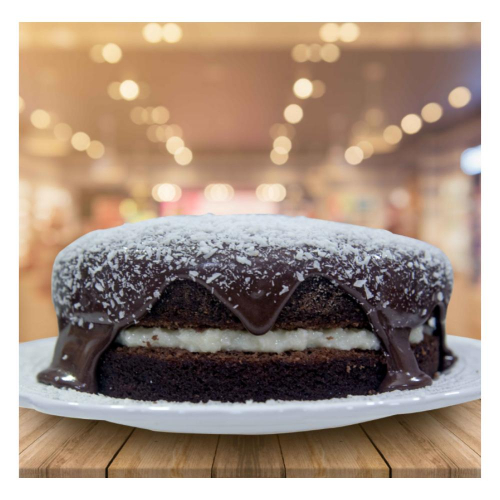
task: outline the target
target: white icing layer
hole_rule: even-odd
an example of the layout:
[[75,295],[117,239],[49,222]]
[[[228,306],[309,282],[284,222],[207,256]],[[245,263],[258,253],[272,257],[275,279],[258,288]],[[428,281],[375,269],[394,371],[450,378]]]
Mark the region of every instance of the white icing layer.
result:
[[[201,332],[191,329],[169,330],[161,328],[152,328],[132,327],[121,332],[115,341],[127,347],[151,347],[178,348],[185,349],[191,352],[203,352],[212,353],[220,351],[265,352],[281,353],[287,351],[301,351],[306,349],[323,347],[342,350],[360,349],[367,350],[380,350],[380,342],[378,338],[373,332],[366,330],[337,328],[325,330],[317,330],[299,329],[291,331],[275,330],[259,336],[244,331],[208,329]],[[414,344],[421,342],[424,337],[423,327],[419,327],[412,330],[410,336],[410,342]]]

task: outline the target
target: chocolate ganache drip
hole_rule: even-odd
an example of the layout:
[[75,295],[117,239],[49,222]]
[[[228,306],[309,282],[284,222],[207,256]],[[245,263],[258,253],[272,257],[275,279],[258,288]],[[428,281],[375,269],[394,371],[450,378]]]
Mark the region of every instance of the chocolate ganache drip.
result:
[[453,364],[453,354],[446,348],[444,321],[451,293],[453,278],[449,260],[439,249],[420,241],[392,234],[386,231],[306,218],[268,215],[224,216],[205,215],[166,217],[90,233],[73,242],[58,255],[54,265],[52,281],[53,300],[58,318],[59,335],[51,366],[38,375],[38,381],[60,387],[68,387],[87,392],[97,392],[96,369],[99,358],[122,329],[134,324],[153,307],[167,285],[177,279],[192,280],[205,287],[238,317],[249,332],[259,336],[271,330],[281,311],[300,283],[310,277],[319,275],[328,278],[360,304],[382,344],[389,368],[379,391],[422,387],[432,383],[431,378],[420,370],[410,345],[409,336],[411,330],[435,318],[441,347],[440,371]]

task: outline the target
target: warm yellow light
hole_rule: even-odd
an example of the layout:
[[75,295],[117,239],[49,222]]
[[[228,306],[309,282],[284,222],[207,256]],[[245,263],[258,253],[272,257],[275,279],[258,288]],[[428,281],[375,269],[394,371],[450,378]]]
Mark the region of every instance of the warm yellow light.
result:
[[451,106],[455,108],[460,108],[466,106],[470,102],[471,98],[471,91],[466,87],[462,86],[456,88],[449,93],[448,99]]
[[300,63],[305,62],[309,59],[309,55],[310,51],[308,46],[305,44],[299,44],[295,46],[294,46],[292,50],[292,57],[295,61]]
[[180,26],[174,23],[168,23],[163,26],[163,37],[166,42],[171,43],[177,43],[182,37],[182,30]]
[[302,109],[299,105],[295,104],[290,104],[285,108],[284,113],[284,117],[286,121],[292,124],[294,124],[298,123],[302,120],[303,116],[303,111]]
[[156,125],[151,125],[147,128],[146,133],[146,135],[148,139],[152,142],[159,142],[159,140],[157,134],[157,130],[158,126]]
[[273,149],[270,154],[271,161],[275,164],[277,165],[281,165],[285,164],[288,160],[289,156],[288,153],[284,153],[284,154],[279,152],[275,149]]
[[51,118],[49,113],[42,109],[37,109],[31,113],[30,119],[33,126],[39,129],[45,129],[49,127],[51,122]]
[[188,165],[192,160],[193,156],[192,152],[189,148],[185,147],[184,147],[176,151],[174,157],[175,161],[180,165]]
[[155,108],[154,108],[151,113],[151,117],[154,122],[158,124],[164,124],[169,120],[170,114],[168,110],[168,109],[163,106],[159,106]]
[[325,93],[326,89],[326,86],[324,82],[320,80],[313,80],[312,85],[313,83],[313,91],[311,95],[312,98],[318,98],[322,97]]
[[117,63],[121,60],[122,56],[122,51],[120,47],[116,44],[112,43],[107,43],[102,49],[102,56],[105,61],[111,64]]
[[421,115],[424,121],[429,123],[433,123],[437,121],[442,117],[443,111],[442,107],[437,103],[429,103],[422,108]]
[[368,141],[361,141],[356,145],[362,150],[363,154],[363,159],[365,159],[369,158],[373,155],[374,151],[374,148],[372,144]]
[[139,88],[139,98],[141,99],[145,99],[150,96],[151,92],[150,85],[145,82],[138,82]]
[[158,125],[160,126],[156,126],[155,131],[156,138],[158,142],[166,142],[167,138],[171,136],[169,136],[167,137],[166,131],[166,127],[164,126]]
[[89,157],[93,159],[97,159],[101,158],[104,154],[105,152],[105,148],[103,144],[99,141],[95,140],[92,140],[89,145],[86,151]]
[[57,139],[62,141],[66,141],[71,139],[72,135],[72,129],[68,124],[64,123],[60,123],[54,126],[54,134]]
[[321,45],[319,44],[311,44],[309,47],[309,61],[313,62],[317,62],[321,61],[322,57],[321,56]]
[[262,184],[257,187],[256,192],[256,196],[260,201],[269,202],[280,202],[284,200],[287,192],[285,187],[280,184]]
[[338,24],[334,23],[327,23],[322,25],[319,31],[319,35],[322,41],[327,42],[333,42],[337,41],[340,35],[340,30]]
[[147,110],[142,107],[138,106],[132,109],[130,113],[130,117],[133,123],[140,125],[146,123],[148,118],[148,114]]
[[279,136],[274,140],[273,145],[274,150],[279,154],[282,155],[289,153],[292,147],[292,143],[290,139],[288,137],[284,136]]
[[145,40],[151,43],[157,43],[161,41],[163,34],[162,27],[157,23],[147,23],[143,28],[142,33]]
[[205,187],[204,193],[205,197],[208,201],[217,202],[221,202],[230,201],[234,196],[234,190],[232,186],[228,184],[210,184]]
[[334,44],[326,44],[321,47],[320,54],[322,59],[326,62],[332,63],[337,61],[339,59],[340,55],[340,50],[338,46]]
[[383,137],[385,141],[389,144],[393,145],[398,143],[401,141],[403,134],[401,130],[398,126],[394,125],[388,125],[390,126],[386,127],[383,133]]
[[363,151],[360,147],[356,146],[351,146],[346,150],[344,155],[345,159],[349,164],[353,165],[357,165],[361,163],[363,159],[364,155],[363,156]]
[[107,90],[108,94],[111,98],[115,100],[119,100],[122,98],[120,90],[120,82],[112,82],[108,85]]
[[97,63],[103,63],[106,61],[105,60],[103,56],[103,46],[101,45],[94,45],[90,50],[89,55],[92,61],[96,62]]
[[84,151],[89,147],[90,143],[90,138],[86,133],[82,132],[78,132],[73,135],[71,139],[71,143],[74,148],[79,151]]
[[421,129],[422,125],[422,120],[418,115],[414,114],[408,114],[402,119],[401,123],[401,127],[404,132],[408,134],[415,134]]
[[128,219],[136,215],[138,210],[137,203],[132,199],[128,198],[121,201],[119,205],[119,210],[120,214],[124,219]]
[[136,99],[139,93],[139,86],[135,81],[131,80],[126,80],[121,83],[119,89],[121,95],[123,99],[128,100],[132,100]]
[[184,142],[180,137],[176,136],[171,136],[166,142],[166,148],[168,152],[174,155],[180,150],[185,147],[184,146]]
[[345,23],[341,25],[340,30],[339,37],[341,41],[349,43],[355,41],[359,37],[360,31],[358,26],[354,23]]
[[179,200],[182,195],[182,191],[180,187],[174,184],[164,183],[166,184],[159,184],[153,187],[152,194],[153,198],[158,202],[175,202]]
[[19,113],[22,113],[24,111],[25,107],[25,103],[24,99],[20,96],[19,97]]
[[313,84],[309,79],[305,78],[301,78],[295,82],[293,87],[293,91],[296,96],[301,99],[305,99],[311,96],[313,89]]

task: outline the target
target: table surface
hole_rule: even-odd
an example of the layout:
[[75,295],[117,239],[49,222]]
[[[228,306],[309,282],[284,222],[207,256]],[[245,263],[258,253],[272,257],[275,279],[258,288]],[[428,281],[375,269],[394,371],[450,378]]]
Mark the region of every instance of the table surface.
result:
[[469,403],[427,412],[392,417],[342,428],[299,433],[259,436],[207,435],[160,433],[99,421],[66,418],[43,414],[29,409],[20,408],[20,477],[315,477],[480,477],[480,400]]

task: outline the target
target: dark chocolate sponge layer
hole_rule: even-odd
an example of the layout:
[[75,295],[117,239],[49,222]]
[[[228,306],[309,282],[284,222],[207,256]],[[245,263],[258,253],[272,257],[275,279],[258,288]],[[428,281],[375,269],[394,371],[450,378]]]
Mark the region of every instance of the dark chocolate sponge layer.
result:
[[[293,330],[299,328],[359,328],[372,329],[360,305],[351,297],[326,278],[317,276],[303,281],[297,288],[281,312],[273,329]],[[212,328],[245,330],[242,323],[232,312],[204,287],[192,281],[178,280],[169,285],[151,311],[141,318],[138,325],[148,327],[162,327],[170,329],[189,328],[201,329]]]
[[[228,402],[244,402],[248,400],[263,402],[269,399],[288,400],[315,400],[376,393],[387,372],[386,358],[381,351],[355,350],[347,351],[323,348],[281,353],[247,353],[239,352],[193,353],[180,349],[135,347],[129,348],[115,344],[101,357],[98,368],[98,392],[113,397],[152,401],[163,400],[181,402],[205,402],[210,400]],[[439,338],[426,335],[423,341],[413,347],[420,369],[432,377],[437,371],[439,359]]]

